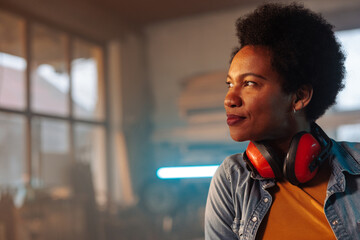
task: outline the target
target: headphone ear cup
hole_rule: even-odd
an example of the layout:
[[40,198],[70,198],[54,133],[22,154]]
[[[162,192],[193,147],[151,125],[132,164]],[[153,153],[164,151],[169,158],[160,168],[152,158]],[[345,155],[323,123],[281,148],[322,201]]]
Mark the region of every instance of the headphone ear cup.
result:
[[300,183],[304,183],[312,179],[316,174],[318,170],[318,167],[312,171],[310,169],[310,164],[317,158],[321,151],[321,146],[319,142],[309,133],[305,132],[298,132],[293,138],[290,146],[289,151],[285,159],[283,169],[283,174],[291,184],[295,185],[299,185]]
[[282,174],[279,161],[276,157],[271,148],[260,143],[250,142],[244,154],[245,160],[250,166],[251,169],[255,169],[260,176],[264,178],[276,178],[281,176]]

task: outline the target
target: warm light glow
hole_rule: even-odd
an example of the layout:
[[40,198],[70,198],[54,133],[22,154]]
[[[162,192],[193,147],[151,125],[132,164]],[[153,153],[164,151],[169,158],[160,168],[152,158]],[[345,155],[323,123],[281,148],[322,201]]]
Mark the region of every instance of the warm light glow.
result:
[[171,167],[163,167],[158,169],[157,172],[157,176],[162,179],[166,179],[185,178],[201,178],[212,177],[214,174],[219,165],[207,165],[203,166],[193,166]]

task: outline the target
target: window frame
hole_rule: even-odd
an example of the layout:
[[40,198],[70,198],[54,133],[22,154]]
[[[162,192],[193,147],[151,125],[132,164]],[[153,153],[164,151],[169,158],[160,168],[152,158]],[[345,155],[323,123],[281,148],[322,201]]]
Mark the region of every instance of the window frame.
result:
[[[75,33],[68,29],[52,24],[45,20],[27,16],[23,14],[12,11],[5,8],[0,11],[9,14],[21,19],[24,23],[23,34],[21,41],[24,45],[24,59],[26,60],[25,81],[25,106],[24,110],[15,109],[10,107],[0,106],[0,113],[7,113],[22,116],[25,120],[25,158],[24,167],[26,176],[23,181],[24,185],[30,187],[34,187],[32,182],[33,176],[32,165],[33,161],[32,156],[32,122],[34,117],[45,118],[51,120],[59,120],[69,125],[68,139],[70,162],[76,162],[74,149],[75,137],[75,124],[86,124],[90,126],[102,126],[104,129],[105,137],[104,150],[105,154],[104,158],[106,171],[106,175],[107,201],[109,201],[110,191],[112,186],[111,169],[110,119],[109,88],[109,83],[107,69],[108,65],[107,58],[106,44],[98,41],[90,37]],[[31,101],[32,97],[31,88],[31,65],[32,61],[31,44],[31,29],[34,24],[38,24],[60,32],[65,34],[66,38],[66,66],[69,76],[68,107],[70,112],[65,116],[36,112],[31,109]],[[103,99],[104,116],[103,120],[85,119],[74,116],[72,93],[72,87],[71,64],[74,50],[72,46],[75,38],[97,46],[101,49],[102,55],[102,78],[104,87],[102,91]]]

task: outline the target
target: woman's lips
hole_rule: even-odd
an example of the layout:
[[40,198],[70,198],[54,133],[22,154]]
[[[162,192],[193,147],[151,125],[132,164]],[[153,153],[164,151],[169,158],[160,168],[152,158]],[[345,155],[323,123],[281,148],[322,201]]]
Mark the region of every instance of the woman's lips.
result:
[[230,127],[231,126],[235,125],[241,121],[242,121],[246,118],[244,117],[243,117],[236,115],[228,114],[227,117],[227,123]]

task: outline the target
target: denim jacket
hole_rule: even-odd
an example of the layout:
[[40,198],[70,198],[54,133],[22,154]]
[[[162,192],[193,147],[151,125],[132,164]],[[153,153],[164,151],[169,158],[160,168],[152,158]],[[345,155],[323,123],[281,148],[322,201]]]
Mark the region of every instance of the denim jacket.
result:
[[[243,159],[242,154],[235,154],[225,159],[216,172],[211,182],[206,206],[205,217],[205,240],[211,240],[222,239],[220,240],[237,239],[246,240],[255,238],[260,225],[271,206],[272,202],[272,197],[267,189],[276,185],[276,181],[272,179],[264,179],[248,170]],[[333,141],[332,152],[329,159],[332,172],[328,183],[327,192],[324,204],[324,211],[327,219],[337,239],[341,240],[350,239],[360,239],[360,143],[338,142]]]

